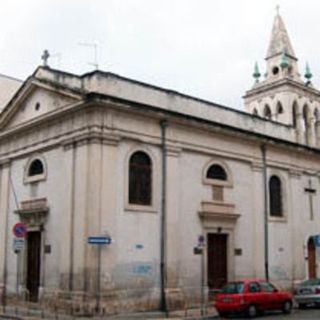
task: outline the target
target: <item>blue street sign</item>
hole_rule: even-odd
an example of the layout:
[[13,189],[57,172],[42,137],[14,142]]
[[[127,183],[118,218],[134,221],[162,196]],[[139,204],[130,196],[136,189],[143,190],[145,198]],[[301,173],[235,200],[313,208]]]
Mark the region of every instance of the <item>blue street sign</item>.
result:
[[111,244],[112,240],[111,237],[107,236],[92,236],[88,237],[88,242],[89,244],[102,245],[107,245]]

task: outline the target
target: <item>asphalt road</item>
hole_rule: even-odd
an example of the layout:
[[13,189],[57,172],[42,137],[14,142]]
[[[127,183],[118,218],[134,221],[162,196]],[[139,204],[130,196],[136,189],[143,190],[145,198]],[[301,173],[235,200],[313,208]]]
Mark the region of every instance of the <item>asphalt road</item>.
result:
[[[261,320],[281,320],[302,319],[315,320],[319,320],[320,318],[320,308],[316,309],[312,309],[302,310],[294,309],[291,314],[287,315],[283,315],[282,313],[278,312],[274,312],[263,315],[256,318],[254,319]],[[234,316],[236,317],[232,317],[228,318],[233,320],[238,319],[248,319],[245,317],[238,317]],[[222,319],[224,318],[220,318],[218,319]]]

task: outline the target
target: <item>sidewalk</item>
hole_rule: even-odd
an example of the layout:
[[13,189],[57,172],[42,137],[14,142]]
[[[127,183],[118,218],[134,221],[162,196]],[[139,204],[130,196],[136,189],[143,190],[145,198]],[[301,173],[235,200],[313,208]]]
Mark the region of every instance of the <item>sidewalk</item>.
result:
[[43,319],[54,320],[84,320],[88,319],[93,320],[124,320],[128,319],[143,320],[153,320],[174,319],[178,320],[182,319],[189,320],[212,319],[217,318],[217,313],[215,308],[211,307],[204,310],[204,315],[205,316],[201,317],[201,309],[192,309],[177,311],[170,312],[168,316],[164,313],[159,311],[151,312],[144,312],[124,314],[108,316],[74,316],[47,312],[42,310],[30,309],[25,308],[21,307],[7,306],[4,311],[0,309],[0,319],[25,320],[39,320]]

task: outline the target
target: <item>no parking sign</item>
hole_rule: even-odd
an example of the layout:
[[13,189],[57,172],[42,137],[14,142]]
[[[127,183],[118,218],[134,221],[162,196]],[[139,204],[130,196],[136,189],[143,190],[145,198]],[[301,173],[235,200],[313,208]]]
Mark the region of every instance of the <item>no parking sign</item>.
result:
[[21,223],[16,223],[13,228],[13,234],[18,238],[23,238],[26,234],[28,230],[27,231],[27,226],[25,224]]

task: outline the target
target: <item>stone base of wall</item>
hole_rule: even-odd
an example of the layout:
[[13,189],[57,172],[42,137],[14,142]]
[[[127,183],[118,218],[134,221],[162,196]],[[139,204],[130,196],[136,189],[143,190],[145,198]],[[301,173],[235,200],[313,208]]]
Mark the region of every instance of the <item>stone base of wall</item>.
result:
[[184,294],[181,288],[168,288],[165,290],[166,296],[166,303],[168,311],[180,310],[184,310],[186,305],[186,302]]
[[[159,288],[155,288],[147,290],[111,290],[102,292],[100,296],[90,293],[86,293],[82,291],[75,291],[71,292],[58,290],[51,290],[40,287],[39,294],[39,301],[36,303],[27,301],[28,297],[22,294],[18,296],[12,293],[6,295],[6,303],[9,305],[14,305],[29,308],[44,310],[48,312],[80,316],[101,315],[110,315],[123,313],[152,311],[159,310],[160,306],[160,292]],[[167,311],[184,310],[192,305],[199,304],[199,300],[196,296],[191,299],[189,295],[180,288],[168,288],[165,290],[166,296]]]
[[8,294],[6,298],[7,304],[27,307],[28,306],[53,312],[56,312],[64,314],[83,315],[107,315],[130,312],[134,312],[154,310],[158,310],[160,302],[160,294],[158,290],[153,290],[138,293],[130,292],[130,290],[115,290],[108,292],[103,292],[100,296],[83,292],[52,291],[41,289],[41,294],[37,303],[28,302],[22,295],[18,297],[14,294]]

